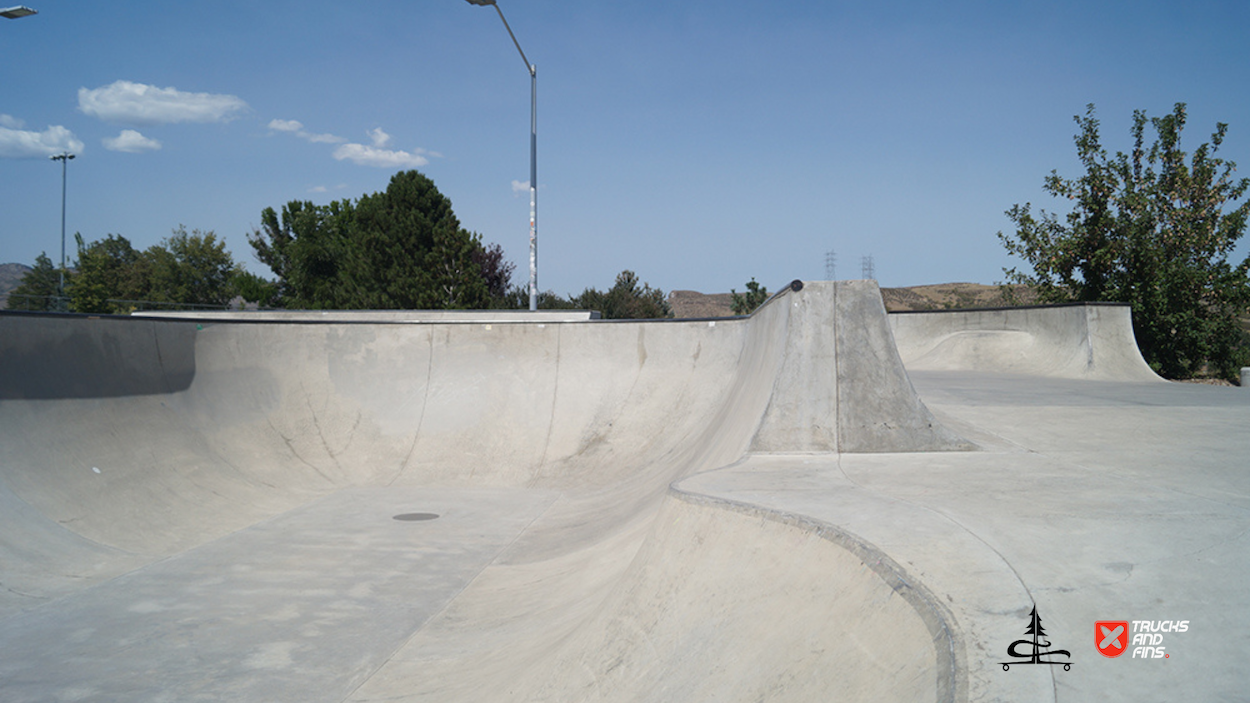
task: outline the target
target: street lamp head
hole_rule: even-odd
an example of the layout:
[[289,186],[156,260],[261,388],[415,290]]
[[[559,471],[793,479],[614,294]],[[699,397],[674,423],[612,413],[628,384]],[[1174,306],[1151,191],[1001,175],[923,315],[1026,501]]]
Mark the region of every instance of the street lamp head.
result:
[[12,19],[15,19],[32,15],[37,14],[37,11],[28,7],[22,6],[16,6],[0,9],[0,16]]
[[73,160],[75,157],[75,155],[67,152],[60,154],[51,156],[50,159],[55,161],[59,160],[60,161]]
[[465,0],[471,4],[479,6],[492,6],[496,5],[495,0]]

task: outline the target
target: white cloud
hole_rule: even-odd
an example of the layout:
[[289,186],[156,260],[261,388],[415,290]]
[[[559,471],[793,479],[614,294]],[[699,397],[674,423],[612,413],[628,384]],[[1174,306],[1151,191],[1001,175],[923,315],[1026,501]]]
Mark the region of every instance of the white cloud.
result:
[[84,87],[78,90],[79,110],[86,114],[110,122],[140,125],[151,125],[190,122],[204,123],[228,121],[249,108],[243,100],[234,95],[183,92],[171,87],[165,88],[119,80],[107,86],[91,90]]
[[116,138],[104,138],[103,142],[107,150],[129,153],[137,153],[162,149],[161,143],[157,140],[146,137],[136,130],[123,130]]
[[[366,131],[372,145],[356,143],[342,143],[347,140],[331,134],[315,134],[305,131],[303,123],[296,120],[273,119],[268,125],[269,130],[291,134],[314,143],[332,143],[341,145],[331,153],[336,160],[347,160],[359,165],[387,168],[411,168],[423,166],[429,163],[426,155],[438,157],[442,155],[419,149],[412,152],[384,148],[391,144],[393,138],[379,127]],[[326,192],[325,187],[319,187],[311,192]]]
[[22,125],[21,121],[5,115],[6,120],[0,124],[0,158],[14,159],[47,157],[64,152],[77,154],[82,152],[84,148],[83,142],[74,137],[73,133],[62,126],[50,126],[42,132],[27,131],[7,126],[11,124]]
[[298,135],[311,142],[316,143],[323,143],[336,144],[345,142],[347,139],[332,134],[325,133],[321,134],[304,134]]
[[419,153],[415,154],[400,150],[387,150],[355,143],[348,143],[340,146],[333,152],[333,157],[338,160],[349,160],[358,165],[391,168],[413,168],[429,164],[428,160]]
[[341,143],[346,141],[346,139],[330,134],[315,134],[305,131],[302,123],[296,120],[287,120],[275,119],[270,121],[268,126],[270,130],[289,133],[313,143]]
[[529,192],[529,182],[527,181],[524,182],[516,180],[512,180],[511,183],[512,190],[514,193]]
[[24,126],[24,122],[21,120],[6,114],[0,113],[0,127],[16,130],[21,130]]
[[290,120],[272,119],[268,125],[269,129],[274,131],[291,132],[297,133],[303,130],[304,125],[300,122],[295,120]]
[[374,147],[379,148],[383,148],[389,145],[391,141],[392,137],[379,127],[368,131],[367,133],[370,137]]

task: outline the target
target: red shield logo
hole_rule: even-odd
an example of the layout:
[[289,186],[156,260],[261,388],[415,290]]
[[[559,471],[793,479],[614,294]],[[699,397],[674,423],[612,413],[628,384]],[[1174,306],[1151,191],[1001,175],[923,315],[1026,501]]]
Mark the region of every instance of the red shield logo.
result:
[[1106,657],[1113,658],[1120,656],[1126,651],[1129,639],[1129,623],[1125,621],[1097,621],[1095,625],[1095,643],[1099,653]]

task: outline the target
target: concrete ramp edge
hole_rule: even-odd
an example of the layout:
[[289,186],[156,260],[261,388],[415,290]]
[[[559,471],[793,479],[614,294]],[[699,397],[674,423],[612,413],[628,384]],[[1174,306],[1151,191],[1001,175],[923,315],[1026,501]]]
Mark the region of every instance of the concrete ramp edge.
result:
[[829,523],[805,515],[776,510],[753,504],[683,490],[677,481],[669,489],[669,496],[681,502],[734,512],[793,527],[812,534],[852,554],[879,577],[881,581],[908,604],[930,634],[936,660],[936,700],[944,703],[967,700],[967,673],[965,645],[956,626],[954,616],[928,588],[882,550],[858,536]]

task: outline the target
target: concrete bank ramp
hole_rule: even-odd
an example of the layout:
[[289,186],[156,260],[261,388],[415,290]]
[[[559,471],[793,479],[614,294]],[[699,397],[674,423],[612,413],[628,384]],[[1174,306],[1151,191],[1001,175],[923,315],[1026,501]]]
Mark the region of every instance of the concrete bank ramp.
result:
[[968,310],[902,312],[890,313],[889,320],[900,356],[908,369],[914,371],[983,371],[1092,380],[1141,381],[1162,381],[1145,362],[1136,343],[1132,328],[1131,309],[1128,305],[1083,303],[1047,306]]
[[871,545],[829,539],[819,526],[669,491],[679,477],[732,464],[749,452],[897,452],[965,449],[969,445],[937,424],[916,395],[897,355],[875,282],[795,283],[748,318],[693,321],[458,320],[129,318],[0,313],[0,700],[810,700],[824,692],[877,700],[950,700],[958,686],[948,662],[949,627],[935,627],[934,609],[884,575]]

